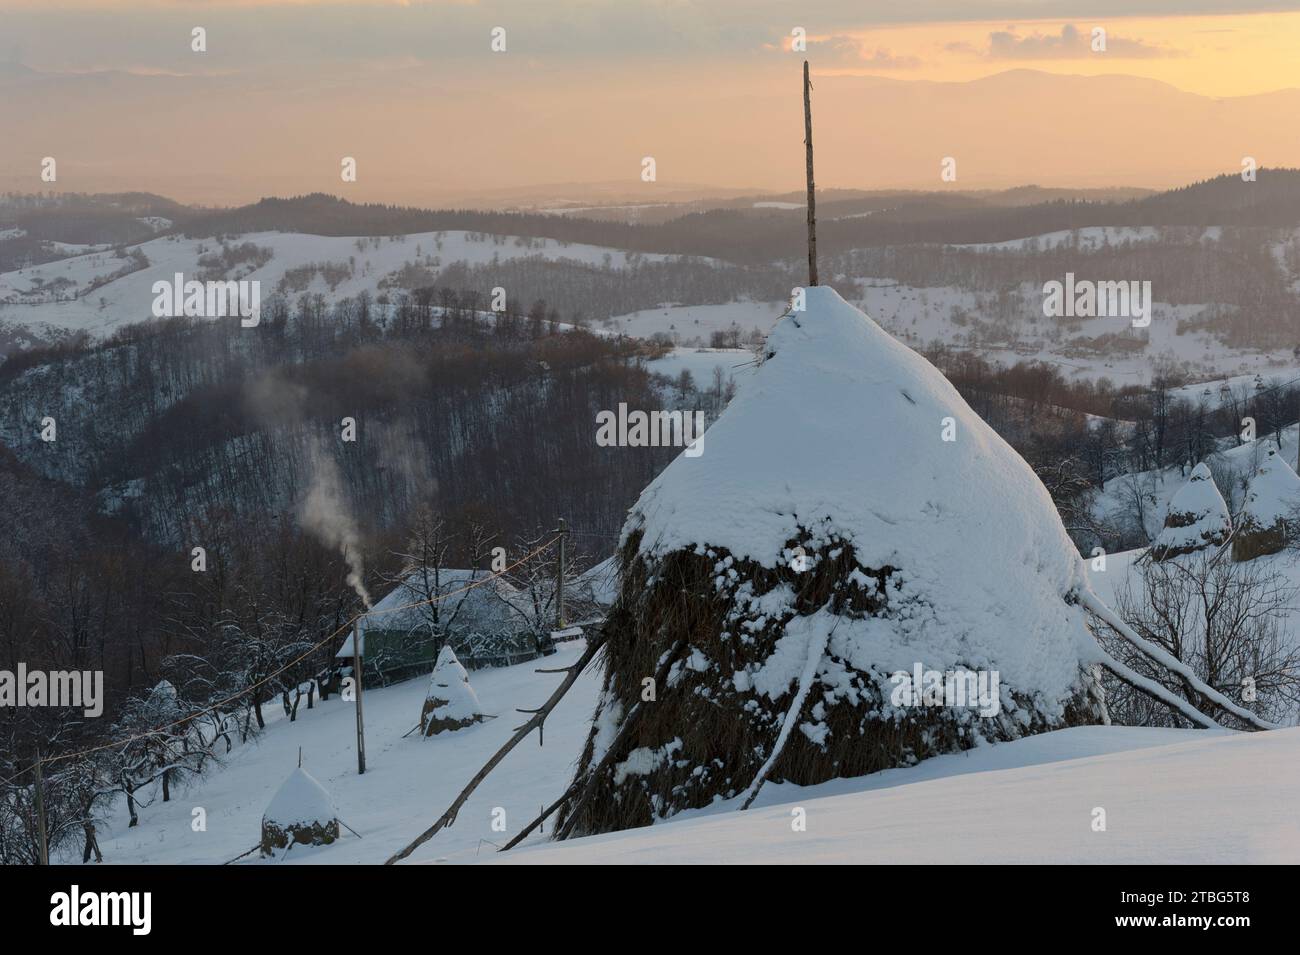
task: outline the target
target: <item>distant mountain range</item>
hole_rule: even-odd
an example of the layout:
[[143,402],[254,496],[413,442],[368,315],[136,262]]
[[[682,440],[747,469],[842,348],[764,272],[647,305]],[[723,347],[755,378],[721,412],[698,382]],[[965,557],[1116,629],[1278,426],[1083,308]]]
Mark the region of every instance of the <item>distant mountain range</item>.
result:
[[[444,230],[467,230],[509,235],[542,237],[636,251],[706,256],[753,264],[798,257],[803,251],[805,226],[800,194],[789,193],[690,201],[658,207],[654,218],[630,222],[610,214],[608,205],[564,214],[447,209],[356,203],[322,193],[286,198],[268,198],[237,208],[213,209],[189,206],[149,193],[0,197],[0,265],[37,239],[86,244],[121,244],[152,238],[160,232],[158,224],[141,222],[150,216],[171,220],[173,230],[196,236],[278,231],[337,236],[397,235]],[[830,190],[818,193],[819,238],[827,252],[892,244],[997,242],[1085,226],[1300,226],[1300,169],[1261,169],[1252,183],[1233,173],[1156,194],[1140,189],[1075,190],[1026,186],[1000,191],[943,192]]]
[[[208,202],[339,189],[339,155],[361,156],[362,173],[349,195],[434,205],[534,206],[549,200],[584,203],[679,201],[757,191],[747,184],[783,182],[797,189],[802,170],[798,98],[763,89],[702,95],[697,109],[665,109],[665,92],[653,83],[615,99],[593,89],[590,112],[560,112],[543,122],[507,101],[493,105],[490,136],[476,133],[487,117],[456,92],[466,78],[437,75],[397,90],[375,78],[348,79],[325,96],[241,75],[149,75],[112,71],[85,74],[43,73],[10,63],[0,68],[0,125],[6,140],[0,159],[0,189],[40,190],[37,163],[44,155],[60,158],[60,187],[91,191],[137,188]],[[1029,182],[1053,188],[1130,185],[1165,188],[1239,170],[1246,155],[1265,167],[1300,166],[1300,89],[1221,99],[1192,94],[1158,81],[1126,75],[1080,76],[1015,69],[964,83],[837,75],[817,77],[815,107],[818,181],[825,186],[962,190],[1013,187]],[[638,181],[643,150],[658,155],[658,180],[650,185]],[[956,159],[956,183],[940,180],[942,158]]]

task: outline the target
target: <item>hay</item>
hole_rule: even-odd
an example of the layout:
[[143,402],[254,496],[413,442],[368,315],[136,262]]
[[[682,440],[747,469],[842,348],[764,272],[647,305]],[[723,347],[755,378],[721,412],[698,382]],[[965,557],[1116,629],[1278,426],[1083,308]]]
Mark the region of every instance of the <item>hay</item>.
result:
[[421,734],[426,738],[444,732],[454,731],[481,722],[485,718],[478,699],[468,680],[468,674],[457,658],[450,645],[444,645],[433,670],[420,717]]
[[1233,558],[1237,563],[1276,553],[1284,549],[1295,532],[1293,517],[1300,505],[1300,478],[1277,453],[1276,449],[1269,448],[1265,454],[1249,484],[1244,505],[1233,540]]
[[[827,609],[850,620],[892,615],[886,584],[897,572],[895,568],[862,569],[845,541],[829,541],[819,550],[802,541],[813,566],[802,574],[789,567],[765,568],[753,562],[734,562],[733,569],[760,594],[788,584],[796,594],[792,614],[760,622],[737,602],[736,588],[716,589],[715,565],[728,554],[675,551],[651,566],[639,551],[640,535],[633,533],[620,551],[625,570],[621,595],[608,620],[600,712],[580,758],[578,776],[594,789],[580,806],[562,806],[556,830],[581,835],[647,825],[659,818],[741,794],[756,776],[775,743],[797,688],[773,699],[738,686],[737,676],[770,658],[789,621]],[[968,749],[982,740],[1008,740],[1060,727],[1102,722],[1104,709],[1092,673],[1080,670],[1080,692],[1055,716],[1037,700],[1015,695],[1020,711],[981,721],[977,731],[967,712],[945,707],[896,708],[889,705],[889,675],[882,670],[861,671],[828,652],[819,668],[819,677],[800,712],[798,723],[817,722],[814,735],[796,727],[768,776],[771,781],[809,785],[913,764],[929,756]],[[601,743],[618,714],[629,713],[642,699],[643,679],[660,669],[674,646],[683,646],[654,702],[641,705],[637,725],[629,729],[618,753],[607,756]],[[692,669],[702,657],[711,663],[707,670]]]
[[294,844],[317,846],[331,844],[339,838],[340,828],[338,819],[323,823],[317,822],[291,825],[283,827],[264,818],[261,833],[261,850],[263,855],[272,856],[276,849],[285,849]]
[[339,838],[340,826],[332,799],[320,783],[300,766],[294,770],[277,791],[262,818],[260,846],[262,854],[270,856],[278,849],[287,849],[296,844],[316,846],[331,844]]
[[1217,488],[1207,464],[1201,463],[1193,469],[1187,482],[1171,499],[1162,530],[1148,552],[1151,560],[1162,561],[1224,544],[1232,533],[1232,523],[1228,508]]
[[[702,440],[697,455],[681,454],[645,489],[624,525],[619,595],[605,624],[604,683],[593,725],[558,825],[560,837],[633,827],[747,792],[757,777],[806,785],[865,774],[994,741],[1105,719],[1096,678],[1084,655],[1091,636],[1075,595],[1087,576],[1049,495],[1028,464],[973,412],[942,374],[827,287],[816,287],[771,330],[764,359]],[[894,677],[915,667],[938,674],[998,675],[998,696],[980,708],[906,699]]]
[[1238,563],[1281,552],[1287,545],[1291,535],[1288,522],[1279,518],[1273,525],[1266,527],[1251,519],[1242,519],[1232,541],[1232,559]]

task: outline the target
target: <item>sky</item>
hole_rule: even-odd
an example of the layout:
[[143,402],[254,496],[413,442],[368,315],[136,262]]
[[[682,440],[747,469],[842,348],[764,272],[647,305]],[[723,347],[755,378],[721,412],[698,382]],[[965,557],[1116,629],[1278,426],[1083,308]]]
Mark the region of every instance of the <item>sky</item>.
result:
[[[796,4],[763,0],[350,0],[0,0],[0,189],[147,190],[194,203],[228,204],[321,190],[357,199],[419,204],[510,200],[533,195],[659,200],[697,190],[792,191],[802,184],[801,60],[812,62],[820,188],[994,188],[1020,184],[1166,187],[1238,169],[1247,155],[1263,166],[1300,166],[1299,105],[1300,4],[1153,0],[1078,3],[1061,0],[808,0]],[[39,179],[44,157],[57,159],[57,182]],[[356,160],[356,181],[340,179],[344,157]],[[954,159],[956,181],[939,178],[944,159]],[[655,180],[643,179],[646,157],[655,159]],[[202,29],[205,49],[195,50],[194,30]]]

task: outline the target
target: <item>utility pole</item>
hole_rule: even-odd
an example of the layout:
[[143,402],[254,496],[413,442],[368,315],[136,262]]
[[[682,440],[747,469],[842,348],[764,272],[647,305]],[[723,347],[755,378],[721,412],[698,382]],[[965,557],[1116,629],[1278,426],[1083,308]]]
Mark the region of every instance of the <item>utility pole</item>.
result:
[[356,696],[355,700],[357,743],[358,769],[359,776],[365,773],[365,754],[363,708],[362,669],[362,657],[360,642],[359,621],[354,621],[352,637],[353,641],[353,672]]
[[558,544],[558,558],[556,592],[556,630],[564,629],[566,624],[564,599],[565,595],[565,568],[567,556],[567,542],[568,530],[566,521],[562,517],[558,522],[559,539]]
[[39,864],[43,866],[49,865],[42,767],[42,759],[38,746],[36,753],[34,768],[35,784],[35,810],[39,844]]
[[809,286],[814,287],[819,284],[817,266],[815,220],[815,197],[812,125],[810,99],[811,86],[809,72],[809,62],[805,60],[803,66],[803,94],[805,129],[807,197],[808,262],[809,270]]

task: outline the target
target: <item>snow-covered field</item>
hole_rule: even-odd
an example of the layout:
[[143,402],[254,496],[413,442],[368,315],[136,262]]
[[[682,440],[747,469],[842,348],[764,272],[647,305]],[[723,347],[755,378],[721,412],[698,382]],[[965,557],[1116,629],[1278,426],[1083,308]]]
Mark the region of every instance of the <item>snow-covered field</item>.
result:
[[610,328],[633,337],[650,338],[657,334],[668,335],[672,340],[687,342],[698,339],[706,344],[713,332],[738,329],[743,340],[755,332],[765,335],[788,308],[788,302],[733,302],[719,305],[674,305],[638,311],[614,317],[610,321]]
[[[1300,822],[1293,807],[1300,798],[1300,728],[1244,735],[1109,727],[1070,729],[921,764],[915,781],[848,793],[822,795],[825,785],[797,793],[784,791],[784,803],[549,845],[528,845],[493,860],[524,864],[772,864],[995,864],[1300,863]],[[1093,830],[1096,809],[1105,810],[1105,831]],[[807,825],[801,832],[794,827],[800,808]],[[968,771],[942,773],[964,763]]]
[[[488,777],[451,826],[413,854],[411,862],[636,863],[948,862],[1300,862],[1300,728],[1265,734],[1210,733],[1194,730],[1079,727],[927,760],[917,766],[805,788],[769,783],[749,812],[738,813],[735,799],[645,829],[553,844],[537,835],[505,857],[493,851],[565,789],[594,708],[597,684],[589,670],[547,721],[545,746],[526,740]],[[428,740],[401,736],[417,722],[426,685],[423,679],[366,694],[367,774],[356,775],[353,707],[334,698],[291,723],[278,717],[255,743],[235,750],[226,762],[165,803],[144,807],[139,828],[127,829],[124,807],[116,807],[99,837],[107,863],[221,863],[256,844],[262,815],[303,752],[303,765],[330,792],[342,820],[362,835],[347,833],[333,846],[293,849],[279,861],[260,861],[255,853],[238,864],[380,863],[434,821],[521,719],[512,709],[538,705],[561,677],[533,672],[571,662],[583,651],[578,640],[544,661],[469,674],[484,708],[498,719]],[[1094,807],[1107,810],[1107,832],[1091,830]],[[793,808],[805,810],[807,831],[792,831]],[[207,811],[207,831],[191,828],[196,806]],[[493,830],[493,810],[503,808],[507,832]]]
[[[573,662],[585,647],[581,640],[561,644],[555,656],[513,667],[470,672],[470,681],[486,713],[496,717],[466,729],[421,740],[418,732],[402,737],[418,723],[427,685],[426,678],[364,693],[367,772],[357,775],[354,707],[335,696],[289,723],[273,705],[267,705],[268,728],[256,742],[234,749],[225,766],[210,771],[166,804],[158,802],[141,810],[141,826],[129,830],[124,806],[113,807],[110,831],[101,826],[100,841],[107,863],[222,863],[258,843],[261,818],[276,791],[296,767],[301,746],[303,766],[331,793],[341,820],[362,836],[347,833],[331,847],[295,848],[284,857],[284,863],[381,863],[439,817],[462,787],[523,720],[514,708],[539,706],[563,677],[536,674],[537,667],[554,668]],[[597,691],[593,671],[582,677],[547,721],[544,746],[539,747],[535,735],[516,748],[487,780],[460,813],[456,823],[412,857],[427,862],[450,854],[465,862],[493,849],[482,839],[501,844],[564,790],[571,778],[573,763],[586,736]],[[206,809],[207,831],[192,831],[193,809]],[[493,809],[504,808],[508,833],[493,830]]]
[[646,362],[646,367],[653,372],[677,379],[683,371],[689,371],[698,389],[710,386],[715,374],[715,369],[721,369],[724,381],[735,379],[739,382],[750,376],[757,364],[755,354],[745,349],[719,349],[678,347],[660,358]]

